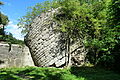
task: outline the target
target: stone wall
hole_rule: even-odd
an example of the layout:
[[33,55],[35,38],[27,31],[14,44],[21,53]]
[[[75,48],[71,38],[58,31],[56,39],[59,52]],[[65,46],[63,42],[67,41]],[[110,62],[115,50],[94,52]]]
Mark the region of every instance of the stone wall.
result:
[[[35,64],[37,66],[49,67],[47,66],[61,67],[65,66],[65,64],[68,60],[68,55],[66,51],[66,45],[65,41],[64,37],[65,38],[64,34],[56,30],[59,26],[57,23],[57,22],[54,21],[53,16],[55,12],[56,14],[57,10],[58,9],[53,9],[55,10],[49,10],[48,12],[44,13],[43,13],[39,16],[34,19],[32,24],[30,25],[30,29],[28,34],[27,34],[25,39],[26,43],[30,50]],[[70,51],[72,55],[72,61],[73,63],[78,64],[79,63],[80,65],[82,61],[83,62],[85,58],[86,53],[85,49],[82,48],[84,48],[83,45],[81,49],[81,46],[80,48],[81,44],[79,45],[77,42],[71,44]],[[75,59],[77,62],[75,63]],[[80,53],[79,51],[80,49]],[[82,59],[81,57],[82,55]]]
[[17,67],[30,66],[34,66],[33,59],[32,61],[31,55],[29,51],[29,48],[26,46],[22,46],[14,44],[10,45],[6,43],[0,43],[0,68],[11,67]]

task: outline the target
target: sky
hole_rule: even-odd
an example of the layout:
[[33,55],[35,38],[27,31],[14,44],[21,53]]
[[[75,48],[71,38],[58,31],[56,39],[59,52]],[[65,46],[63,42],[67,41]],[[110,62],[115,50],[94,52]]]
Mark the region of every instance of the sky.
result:
[[6,27],[5,31],[9,33],[9,32],[12,33],[15,38],[20,40],[24,40],[24,36],[25,35],[21,34],[21,29],[17,28],[20,26],[17,26],[18,20],[20,18],[25,15],[27,11],[27,7],[33,6],[37,3],[42,2],[47,0],[0,0],[0,1],[4,2],[4,5],[2,6],[0,6],[0,10],[3,14],[7,15],[10,21],[8,25]]

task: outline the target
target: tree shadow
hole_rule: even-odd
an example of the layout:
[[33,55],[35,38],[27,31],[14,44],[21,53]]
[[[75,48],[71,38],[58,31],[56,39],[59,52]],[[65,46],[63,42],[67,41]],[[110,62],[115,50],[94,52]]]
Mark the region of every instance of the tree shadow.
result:
[[14,69],[16,68],[8,69],[1,69],[0,72],[0,80],[120,80],[120,75],[115,73],[111,71],[109,71],[102,69],[94,67],[73,67],[69,70],[71,71],[64,69],[48,68],[41,68],[29,67],[27,68],[18,68]]
[[99,68],[95,67],[72,67],[70,71],[71,73],[72,74],[78,77],[82,77],[86,79],[84,80],[119,80],[120,79],[120,75],[115,73],[114,72]]
[[61,75],[66,73],[62,72],[57,73],[56,70],[58,69],[54,69],[50,68],[52,69],[45,68],[41,69],[43,68],[40,69],[36,68],[31,68],[33,67],[25,69],[24,70],[18,71],[17,76],[18,76],[23,79],[30,80],[60,80]]

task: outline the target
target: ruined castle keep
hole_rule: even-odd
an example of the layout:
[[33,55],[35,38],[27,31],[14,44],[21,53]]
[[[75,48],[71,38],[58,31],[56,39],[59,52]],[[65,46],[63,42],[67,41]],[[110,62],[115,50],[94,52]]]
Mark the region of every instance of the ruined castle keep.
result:
[[[66,51],[66,44],[64,38],[64,34],[56,30],[57,26],[58,27],[60,26],[55,22],[53,18],[55,12],[56,14],[57,10],[58,9],[53,9],[55,10],[50,10],[44,13],[43,13],[39,16],[34,19],[32,24],[30,25],[30,29],[28,33],[25,38],[26,45],[29,47],[33,60],[36,66],[43,67],[51,67],[49,66],[54,67],[52,66],[57,67],[64,67],[66,63],[67,61],[68,63],[68,55]],[[71,61],[72,59],[72,65],[82,65],[84,63],[86,54],[88,52],[85,49],[83,45],[79,44],[76,42],[70,44],[70,52],[72,56]]]

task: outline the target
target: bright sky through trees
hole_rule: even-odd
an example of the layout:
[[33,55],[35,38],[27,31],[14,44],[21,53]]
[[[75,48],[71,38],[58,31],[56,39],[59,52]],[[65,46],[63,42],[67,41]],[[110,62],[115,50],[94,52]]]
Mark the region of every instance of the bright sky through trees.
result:
[[27,7],[35,5],[37,3],[42,2],[47,0],[0,0],[5,3],[4,4],[3,7],[2,5],[0,11],[9,17],[10,22],[9,23],[7,27],[6,25],[6,30],[4,31],[9,32],[11,32],[15,38],[22,40],[24,39],[22,34],[21,33],[21,29],[18,29],[17,23],[18,21],[17,20],[21,17],[25,15],[27,10]]

